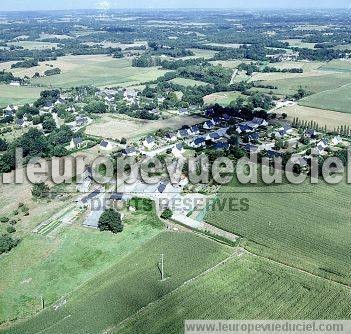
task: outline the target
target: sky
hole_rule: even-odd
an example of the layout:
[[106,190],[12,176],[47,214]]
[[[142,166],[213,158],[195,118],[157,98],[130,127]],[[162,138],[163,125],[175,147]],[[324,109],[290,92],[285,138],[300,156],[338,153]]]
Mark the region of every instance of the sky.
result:
[[216,1],[210,0],[125,0],[0,0],[0,11],[25,10],[49,10],[72,9],[85,9],[105,7],[110,8],[199,8],[346,8],[351,9],[351,0],[273,0],[269,1],[261,0],[218,0]]

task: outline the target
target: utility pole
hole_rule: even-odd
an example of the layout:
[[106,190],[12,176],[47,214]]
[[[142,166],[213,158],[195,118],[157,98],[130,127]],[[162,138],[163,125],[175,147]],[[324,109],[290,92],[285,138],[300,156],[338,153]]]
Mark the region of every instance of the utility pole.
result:
[[41,296],[41,302],[43,311],[45,307],[44,300],[43,296]]
[[161,254],[161,279],[163,282],[164,278],[164,254]]

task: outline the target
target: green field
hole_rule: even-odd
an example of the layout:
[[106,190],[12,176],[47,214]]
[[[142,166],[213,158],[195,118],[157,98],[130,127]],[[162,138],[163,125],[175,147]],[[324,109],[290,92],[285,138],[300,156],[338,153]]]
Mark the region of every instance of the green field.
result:
[[237,92],[217,92],[219,93],[215,93],[205,96],[204,99],[204,103],[207,105],[211,105],[216,104],[216,103],[225,107],[229,105],[232,101],[235,101],[238,97],[242,97],[243,96],[241,93]]
[[39,84],[45,86],[64,88],[83,85],[93,85],[99,87],[124,84],[135,85],[156,79],[160,76],[167,72],[154,67],[148,68],[137,68],[131,66],[131,59],[114,59],[104,55],[90,56],[69,56],[61,57],[56,61],[49,63],[61,69],[62,74],[47,77],[43,77],[30,80],[35,84]]
[[0,85],[0,106],[6,106],[9,104],[20,104],[31,103],[35,101],[40,95],[42,88],[22,86],[17,87],[17,86],[4,85]]
[[317,93],[329,90],[338,88],[344,85],[351,84],[351,73],[335,73],[331,74],[309,76],[289,78],[277,80],[268,80],[260,82],[260,83],[268,85],[272,85],[278,87],[278,89],[273,91],[277,94],[291,94],[295,93],[298,89],[300,87],[306,88],[309,92]]
[[350,95],[351,88],[351,84],[339,88],[322,92],[317,94],[314,94],[303,99],[298,103],[301,105],[316,108],[335,111],[347,113],[351,113],[351,93]]
[[172,83],[184,86],[188,86],[192,87],[199,86],[207,85],[208,84],[204,82],[191,79],[183,78],[176,78],[171,80]]
[[327,71],[346,72],[351,72],[351,61],[334,60],[327,63],[323,66],[322,65],[321,69]]
[[348,290],[341,288],[317,278],[302,274],[258,257],[246,255],[240,258],[234,258],[229,262],[204,276],[194,281],[162,299],[159,303],[151,305],[122,325],[115,329],[113,333],[125,334],[140,333],[182,333],[184,326],[184,319],[321,319],[351,319],[351,298]]
[[[38,314],[35,318],[16,326],[9,330],[0,332],[7,333],[46,333],[50,334],[61,333],[101,333],[114,326],[134,314],[143,307],[176,289],[186,281],[195,277],[229,257],[233,249],[192,233],[177,233],[165,232],[157,236],[127,257],[111,253],[107,255],[114,258],[114,265],[82,286],[78,290],[66,297],[67,303],[56,311],[51,307]],[[161,282],[158,266],[162,252],[165,259],[165,280]],[[43,271],[47,276],[47,282],[51,282],[52,278],[62,281],[62,277],[52,277],[52,271]],[[82,266],[87,262],[77,261],[76,265]],[[72,264],[72,268],[61,268],[68,270],[76,270]]]
[[210,210],[205,219],[209,223],[239,235],[246,239],[246,248],[255,253],[314,273],[349,285],[351,284],[351,272],[350,249],[351,240],[349,212],[350,184],[340,184],[336,186],[326,185],[321,182],[318,186],[309,184],[297,185],[285,184],[272,186],[258,185],[245,186],[235,183],[231,186],[222,187],[220,198],[248,198],[250,207],[248,212],[231,212],[228,207],[223,210]]
[[107,232],[101,233],[97,230],[80,227],[79,225],[60,227],[53,236],[47,237],[43,235],[31,233],[23,236],[22,242],[8,254],[0,257],[0,312],[0,324],[5,321],[24,318],[37,313],[41,308],[41,297],[44,297],[45,305],[49,306],[99,273],[119,261],[156,235],[161,232],[163,226],[154,214],[137,212],[124,218],[125,227],[123,232],[117,235]]

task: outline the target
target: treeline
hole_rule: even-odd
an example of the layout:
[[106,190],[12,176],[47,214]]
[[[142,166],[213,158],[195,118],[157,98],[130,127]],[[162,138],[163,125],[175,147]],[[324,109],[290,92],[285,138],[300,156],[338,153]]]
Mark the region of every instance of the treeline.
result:
[[246,71],[246,75],[251,75],[255,72],[268,73],[276,72],[287,73],[303,73],[303,69],[301,68],[287,68],[281,69],[274,67],[269,66],[265,66],[263,67],[253,63],[248,64],[246,63],[242,63],[237,66],[238,70],[242,71]]
[[0,71],[0,82],[3,83],[8,84],[13,81],[22,81],[22,79],[16,77],[10,72],[5,72],[5,70],[1,70],[3,71]]

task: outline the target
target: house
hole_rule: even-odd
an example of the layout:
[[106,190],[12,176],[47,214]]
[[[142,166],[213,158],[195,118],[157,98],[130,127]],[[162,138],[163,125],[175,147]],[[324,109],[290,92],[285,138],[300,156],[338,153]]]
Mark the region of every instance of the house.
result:
[[213,116],[215,113],[213,108],[210,108],[205,111],[205,116],[208,117],[213,117]]
[[205,138],[203,137],[198,137],[194,139],[189,145],[190,146],[196,148],[197,148],[201,147],[205,145]]
[[79,149],[81,146],[83,142],[82,138],[80,137],[74,137],[76,138],[72,138],[70,144],[70,148],[73,149]]
[[251,132],[248,136],[249,141],[258,141],[260,136],[258,132],[253,132],[252,134]]
[[18,81],[11,81],[9,85],[12,86],[17,86],[17,87],[21,85],[22,84]]
[[182,144],[180,143],[176,144],[172,149],[172,152],[175,157],[181,157],[185,150],[184,149]]
[[342,139],[341,136],[338,135],[338,136],[333,137],[331,141],[332,146],[333,145],[337,145],[341,143],[342,143]]
[[281,153],[280,153],[277,151],[271,149],[267,151],[267,157],[270,158],[281,157]]
[[106,95],[104,98],[104,99],[107,104],[112,103],[115,101],[115,97],[112,95]]
[[153,108],[155,109],[149,110],[149,113],[155,115],[159,115],[160,113],[159,109],[157,108]]
[[24,119],[17,119],[15,123],[18,126],[22,127],[26,127],[32,125],[33,125],[33,123],[28,121],[23,118]]
[[227,114],[224,114],[221,116],[222,120],[223,120],[227,122],[231,120],[233,118],[231,116]]
[[188,129],[180,129],[179,131],[178,129],[177,136],[177,137],[183,139],[181,138],[185,138],[189,136],[189,132]]
[[88,117],[87,117],[83,115],[80,115],[76,117],[75,124],[76,127],[81,127],[87,125],[89,121]]
[[7,112],[11,113],[11,116],[13,116],[13,115],[18,109],[18,107],[16,107],[13,105],[9,105],[4,109],[3,109],[5,113]]
[[114,192],[116,193],[112,193],[110,197],[110,200],[115,201],[122,201],[123,199],[124,194],[122,193]]
[[143,142],[144,147],[148,148],[146,149],[151,149],[156,145],[155,140],[156,139],[152,136],[147,136]]
[[268,126],[268,122],[265,120],[261,118],[255,117],[251,122],[258,125],[259,126]]
[[242,123],[237,126],[236,131],[237,132],[240,134],[242,133],[246,133],[253,132],[254,130],[254,128],[250,126],[245,122],[245,123]]
[[162,194],[165,190],[167,186],[165,183],[162,182],[158,185],[157,190],[158,192]]
[[191,135],[198,135],[200,132],[199,126],[198,125],[194,125],[190,127],[190,131]]
[[70,107],[66,108],[66,111],[74,113],[76,110],[74,106],[68,106]]
[[178,113],[180,115],[188,115],[189,113],[188,109],[186,108],[179,108]]
[[113,148],[113,146],[110,142],[106,140],[102,140],[100,143],[100,149],[103,150],[112,150]]
[[56,105],[61,105],[65,104],[65,100],[61,98],[57,98],[59,99],[53,104]]
[[214,125],[218,125],[221,121],[219,117],[214,117],[212,120],[212,121]]
[[322,139],[322,140],[318,142],[316,147],[318,151],[319,154],[323,152],[328,146],[328,141],[326,139]]
[[210,140],[214,142],[219,140],[222,137],[216,132],[211,132],[213,133],[209,133],[206,137],[206,140]]
[[133,89],[126,89],[123,95],[124,96],[124,100],[129,103],[132,104],[136,103],[136,101],[138,93]]
[[85,171],[81,174],[77,183],[77,188],[76,186],[77,191],[81,192],[86,193],[88,192],[93,180],[92,172],[92,168],[89,166],[88,165],[85,169]]
[[51,112],[54,107],[53,103],[49,102],[47,102],[41,109],[45,112]]
[[245,144],[243,148],[244,148],[244,150],[252,154],[255,154],[259,152],[259,148],[257,146],[250,144]]
[[101,190],[99,189],[95,189],[95,190],[86,196],[81,199],[81,203],[84,205],[87,205],[89,201],[93,200],[93,199],[101,193]]
[[213,121],[214,120],[208,120],[210,121],[206,121],[203,125],[203,128],[207,130],[209,130],[213,128],[214,128],[215,124]]
[[292,133],[293,132],[293,128],[288,125],[286,125],[284,126],[280,128],[279,128],[277,132],[275,132],[275,136],[278,138],[283,138]]
[[307,129],[304,134],[304,136],[310,138],[314,138],[316,137],[318,133],[313,129]]
[[177,136],[176,134],[171,132],[167,132],[165,135],[165,137],[166,141],[173,142],[177,140]]
[[220,141],[216,143],[214,147],[215,147],[216,150],[225,150],[229,149],[229,145],[230,146],[228,142],[226,142]]
[[129,146],[122,150],[122,154],[125,156],[132,157],[130,156],[135,156],[137,153],[137,149],[136,151],[135,147]]
[[292,157],[291,155],[290,161],[294,164],[298,165],[304,168],[308,166],[308,162],[307,159],[301,156],[297,155],[293,155]]

